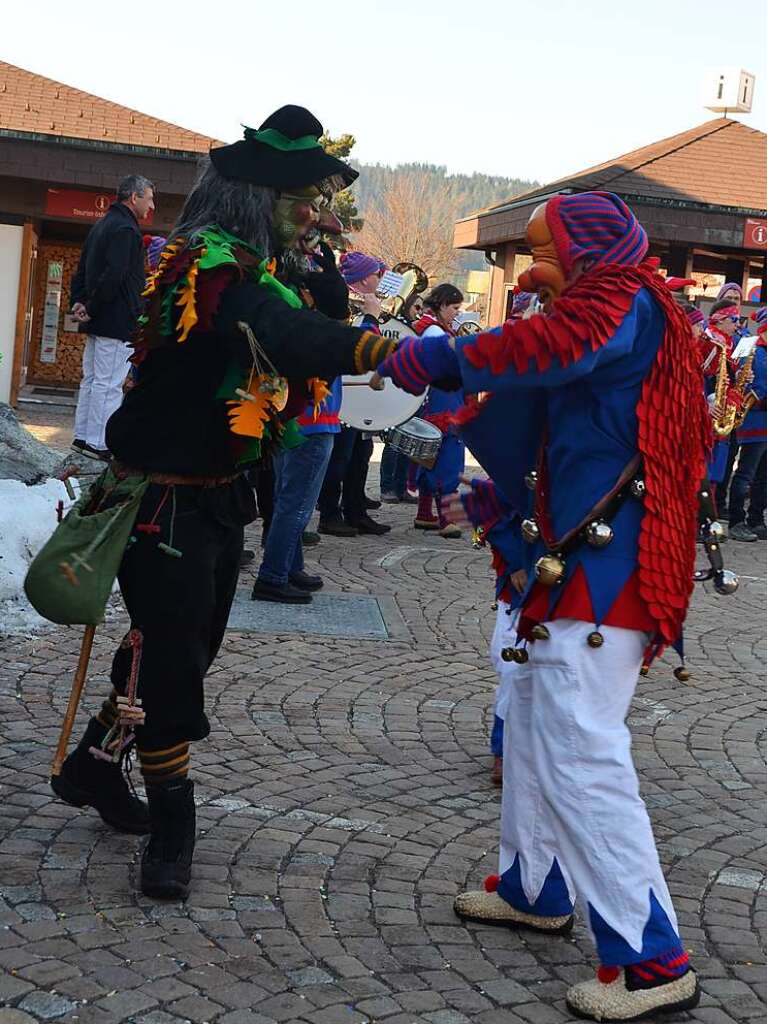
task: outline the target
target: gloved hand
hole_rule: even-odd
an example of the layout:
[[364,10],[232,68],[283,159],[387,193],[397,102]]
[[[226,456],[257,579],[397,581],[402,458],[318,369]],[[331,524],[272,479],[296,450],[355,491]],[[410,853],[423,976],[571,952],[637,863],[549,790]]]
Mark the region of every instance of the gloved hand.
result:
[[495,484],[491,479],[485,479],[473,478],[470,482],[471,490],[462,494],[461,499],[467,519],[476,527],[482,527],[486,530],[490,529],[503,514],[503,507],[499,501]]
[[322,269],[306,273],[300,282],[310,293],[318,310],[327,316],[339,320],[347,320],[349,309],[349,293],[348,288],[337,267],[334,254],[325,241],[319,243],[319,251],[314,254],[313,260]]
[[438,383],[443,390],[457,390],[462,386],[459,364],[456,354],[449,344],[448,335],[430,337],[408,337],[401,340],[395,352],[386,358],[378,368],[378,374],[382,377],[390,377],[397,386],[411,394],[421,394],[430,383]]

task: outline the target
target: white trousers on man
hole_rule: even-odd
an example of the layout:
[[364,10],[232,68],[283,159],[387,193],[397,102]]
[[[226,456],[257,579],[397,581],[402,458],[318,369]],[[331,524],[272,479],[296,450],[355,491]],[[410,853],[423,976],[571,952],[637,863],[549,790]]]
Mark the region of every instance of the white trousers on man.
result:
[[505,714],[503,795],[499,893],[512,902],[513,883],[504,881],[515,877],[530,905],[542,898],[543,885],[556,890],[549,875],[556,859],[572,902],[577,898],[594,935],[603,963],[630,963],[678,942],[676,917],[659,861],[648,815],[640,793],[631,755],[631,737],[625,720],[637,682],[647,638],[644,632],[606,626],[599,628],[605,644],[596,650],[586,643],[594,624],[566,619],[546,623],[551,637],[529,645],[529,662],[513,666]]
[[91,447],[101,450],[105,450],[105,431],[107,420],[122,402],[122,386],[128,371],[128,360],[132,351],[127,343],[117,339],[88,335],[83,354],[82,366],[83,372],[75,417],[75,438],[82,440]]

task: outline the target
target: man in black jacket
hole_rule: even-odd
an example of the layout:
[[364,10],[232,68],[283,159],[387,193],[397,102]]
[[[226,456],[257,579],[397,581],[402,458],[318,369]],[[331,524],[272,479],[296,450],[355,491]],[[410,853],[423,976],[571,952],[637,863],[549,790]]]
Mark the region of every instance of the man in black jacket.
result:
[[141,295],[145,285],[145,268],[143,238],[138,224],[154,210],[154,191],[152,183],[142,175],[131,175],[120,181],[116,201],[88,234],[71,287],[72,313],[88,334],[83,356],[83,373],[76,412],[74,450],[91,458],[109,460],[105,439],[106,422],[120,404],[130,350],[127,343],[133,336],[141,309]]

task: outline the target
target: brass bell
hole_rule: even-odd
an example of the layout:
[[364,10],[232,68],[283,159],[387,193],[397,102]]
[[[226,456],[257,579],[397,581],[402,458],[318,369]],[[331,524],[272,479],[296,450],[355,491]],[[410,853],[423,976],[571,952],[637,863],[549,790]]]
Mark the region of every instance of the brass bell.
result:
[[602,548],[606,546],[613,540],[614,532],[611,526],[606,522],[602,520],[595,520],[588,525],[586,533],[586,538],[589,545],[595,548]]
[[523,664],[527,662],[529,657],[527,650],[523,648],[508,647],[501,650],[501,658],[506,662],[512,662],[520,664]]
[[536,489],[538,477],[538,474],[536,470],[531,470],[525,475],[524,480],[526,486],[529,490],[533,491]]
[[708,524],[706,531],[709,539],[716,541],[720,541],[723,539],[725,531],[723,525],[718,521],[713,521]]
[[674,675],[678,681],[682,682],[686,682],[690,680],[691,674],[689,670],[683,665],[674,669]]
[[645,497],[646,491],[646,485],[644,479],[638,478],[631,481],[630,490],[633,497],[641,500]]
[[550,633],[547,627],[542,623],[536,623],[532,628],[530,632],[531,637],[535,640],[546,640],[550,639]]
[[735,593],[739,586],[739,577],[732,570],[723,569],[714,576],[714,586],[716,591],[721,595],[729,595]]
[[650,666],[646,664],[643,664],[640,669],[640,676],[645,677],[649,676]]
[[595,630],[589,633],[587,637],[587,644],[592,648],[596,649],[602,647],[604,643],[604,637],[600,632]]
[[565,564],[562,558],[556,554],[547,554],[540,557],[535,564],[535,572],[537,580],[544,586],[549,587],[553,587],[559,584],[563,581],[565,574]]
[[521,521],[520,528],[523,539],[528,543],[532,544],[538,541],[540,537],[540,529],[534,519],[528,518]]
[[493,601],[490,607],[492,611],[497,611],[498,609],[498,603],[497,601]]

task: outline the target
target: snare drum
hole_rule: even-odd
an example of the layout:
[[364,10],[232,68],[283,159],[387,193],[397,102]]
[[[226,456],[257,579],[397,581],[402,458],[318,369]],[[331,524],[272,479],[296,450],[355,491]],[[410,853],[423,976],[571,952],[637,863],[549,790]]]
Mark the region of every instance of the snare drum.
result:
[[436,463],[442,443],[443,437],[442,432],[434,425],[418,417],[413,417],[406,422],[389,430],[386,436],[386,442],[397,451],[407,456],[414,462],[428,469],[432,469]]
[[388,378],[384,378],[384,387],[380,390],[373,390],[367,385],[372,373],[362,375],[342,377],[343,393],[339,416],[342,423],[371,434],[376,434],[403,423],[413,417],[423,403],[424,397],[412,395],[399,388]]

